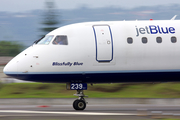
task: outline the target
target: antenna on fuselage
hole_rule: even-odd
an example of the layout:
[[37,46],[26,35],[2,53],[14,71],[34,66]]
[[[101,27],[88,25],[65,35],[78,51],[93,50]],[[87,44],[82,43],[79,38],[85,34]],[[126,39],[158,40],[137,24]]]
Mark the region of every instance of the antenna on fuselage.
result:
[[170,19],[172,20],[176,20],[174,19],[178,16],[176,15],[172,18]]

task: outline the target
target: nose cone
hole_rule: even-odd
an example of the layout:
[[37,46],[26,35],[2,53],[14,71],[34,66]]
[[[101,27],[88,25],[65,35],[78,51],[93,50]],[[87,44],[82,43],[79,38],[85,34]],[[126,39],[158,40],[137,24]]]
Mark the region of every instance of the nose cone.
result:
[[6,75],[11,76],[17,75],[17,62],[15,60],[11,60],[4,68],[3,71]]

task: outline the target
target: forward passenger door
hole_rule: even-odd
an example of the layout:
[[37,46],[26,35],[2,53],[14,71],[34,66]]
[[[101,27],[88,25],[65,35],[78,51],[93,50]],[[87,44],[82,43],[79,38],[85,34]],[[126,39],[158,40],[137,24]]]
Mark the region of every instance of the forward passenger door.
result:
[[110,26],[106,25],[94,25],[93,27],[95,39],[96,47],[96,60],[99,62],[109,62],[113,60],[113,42],[112,35],[111,31]]

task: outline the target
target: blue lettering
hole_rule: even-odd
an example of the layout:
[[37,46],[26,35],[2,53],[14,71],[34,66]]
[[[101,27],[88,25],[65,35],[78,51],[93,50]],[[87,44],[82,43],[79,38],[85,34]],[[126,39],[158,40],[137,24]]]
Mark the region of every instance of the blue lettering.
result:
[[70,62],[64,62],[60,63],[56,62],[54,62],[53,61],[52,66],[67,66],[71,67],[73,65],[83,65],[83,63],[74,62],[74,64]]
[[175,28],[171,27],[170,26],[169,31],[170,33],[174,34],[175,32]]
[[136,27],[137,35],[135,36],[139,36],[139,33],[137,28]]
[[166,31],[163,30],[163,27],[161,27],[162,32],[165,34],[169,33],[168,32],[168,28],[166,26]]
[[56,65],[56,62],[53,62],[52,66],[53,64],[53,66]]
[[77,65],[83,65],[83,63],[74,62],[74,66]]
[[[174,34],[175,32],[175,28],[173,27],[160,27],[158,24],[157,26],[153,25],[149,25],[147,28],[147,26],[138,28],[139,27],[135,26],[136,28],[135,27],[136,31],[137,35],[136,34],[137,38],[140,34],[159,34],[157,33],[162,34],[168,34],[169,33]],[[148,28],[149,26],[149,30]]]
[[145,29],[143,28],[139,28],[139,32],[142,34],[145,34]]
[[157,26],[159,33],[162,34],[160,30],[159,26]]
[[158,33],[158,29],[157,31],[156,26],[152,25],[150,26],[149,26],[151,34],[157,34]]

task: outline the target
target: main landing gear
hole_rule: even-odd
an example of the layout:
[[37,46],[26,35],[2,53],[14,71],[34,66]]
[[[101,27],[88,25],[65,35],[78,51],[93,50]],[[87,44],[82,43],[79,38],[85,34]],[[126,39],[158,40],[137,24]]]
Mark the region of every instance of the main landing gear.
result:
[[84,110],[86,108],[86,104],[89,102],[85,102],[87,101],[83,98],[85,97],[89,97],[85,95],[84,96],[83,90],[87,90],[87,83],[67,83],[66,86],[67,84],[67,89],[70,90],[77,90],[77,93],[73,95],[80,97],[74,101],[73,104],[73,108],[76,110]]
[[75,94],[73,95],[80,97],[74,101],[73,104],[73,108],[76,110],[84,110],[86,108],[86,104],[89,102],[85,102],[87,101],[83,98],[85,97],[89,97],[85,95],[84,96],[83,90],[77,90],[77,94]]

